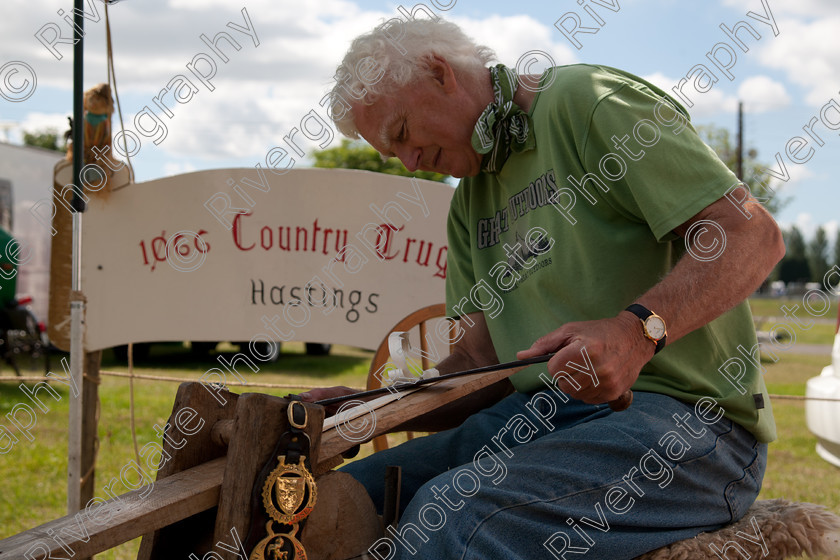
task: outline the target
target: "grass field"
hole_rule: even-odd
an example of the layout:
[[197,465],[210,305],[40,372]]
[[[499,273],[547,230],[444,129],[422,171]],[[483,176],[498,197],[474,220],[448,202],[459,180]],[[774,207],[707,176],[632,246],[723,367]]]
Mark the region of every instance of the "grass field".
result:
[[[804,319],[812,318],[811,314],[807,311],[803,309],[803,298],[790,296],[783,298],[754,298],[749,301],[752,312],[755,317],[784,317],[784,312],[781,306],[786,306],[793,311],[793,305],[799,305],[799,310],[795,312]],[[833,299],[828,310],[821,317],[834,323],[838,315],[838,303],[836,299]],[[816,311],[822,311],[820,304],[814,300],[812,304]]]
[[[61,400],[40,393],[47,411],[38,410],[37,424],[32,430],[33,442],[18,433],[19,441],[0,461],[4,482],[0,495],[0,539],[65,514],[68,392],[63,385],[52,383]],[[773,405],[780,438],[770,446],[768,469],[760,499],[780,498],[821,503],[840,515],[840,470],[820,459],[814,451],[815,439],[805,427],[804,404],[800,401],[774,400]],[[302,344],[287,344],[280,360],[247,377],[247,381],[295,385],[291,389],[255,390],[281,395],[318,385],[344,385],[363,388],[372,353],[346,347],[335,347],[330,357],[309,357],[302,353]],[[129,382],[125,378],[105,377],[100,386],[101,415],[99,425],[100,446],[97,461],[96,496],[108,497],[104,488],[134,456],[129,417]],[[153,426],[164,426],[170,413],[177,383],[135,380],[136,439],[141,447],[148,442],[158,440]],[[766,382],[771,393],[803,395],[806,379],[817,375],[829,361],[829,357],[785,353],[777,363],[767,363]],[[212,359],[197,361],[176,345],[154,347],[150,361],[137,369],[137,373],[194,378],[213,365]],[[0,386],[0,415],[5,415],[17,402],[29,402],[16,383],[2,382]],[[135,557],[139,541],[134,541],[97,556],[102,559],[128,560]],[[103,370],[127,371],[105,352]],[[821,333],[814,344],[831,344],[831,333]],[[112,488],[119,493],[127,490],[117,481]],[[248,387],[238,387],[234,392],[249,392]]]
[[[836,300],[832,300],[829,309],[820,316],[813,314],[804,308],[802,297],[797,298],[792,297],[781,299],[774,298],[770,299],[758,298],[750,300],[750,305],[755,321],[757,330],[769,331],[773,328],[785,345],[792,344],[831,344],[835,330],[835,322],[838,312]],[[821,312],[824,304],[814,301],[812,309],[815,313]],[[788,308],[787,316],[782,307]]]

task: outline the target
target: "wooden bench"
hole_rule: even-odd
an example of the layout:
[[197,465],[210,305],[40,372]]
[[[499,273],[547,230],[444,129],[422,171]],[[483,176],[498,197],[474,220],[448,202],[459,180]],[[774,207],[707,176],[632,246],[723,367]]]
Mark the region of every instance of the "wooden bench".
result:
[[[201,558],[211,550],[225,560],[238,558],[236,554],[216,545],[234,543],[233,531],[243,543],[250,530],[251,493],[258,473],[270,457],[278,437],[288,429],[285,411],[288,400],[258,393],[235,394],[225,391],[215,392],[227,402],[222,406],[201,383],[185,383],[179,387],[169,425],[174,425],[175,416],[188,406],[208,424],[178,450],[166,438],[162,448],[173,457],[159,469],[155,483],[0,541],[0,558],[33,558],[64,557],[85,558],[143,535],[138,559],[151,560],[188,557],[191,553]],[[332,418],[325,423],[323,407],[305,403],[309,416],[307,432],[312,443],[312,469],[319,487],[319,499],[302,533],[302,543],[323,541],[307,535],[323,534],[325,524],[342,535],[341,547],[331,544],[327,556],[309,555],[309,559],[343,560],[361,554],[383,531],[367,492],[347,474],[329,471],[343,461],[341,454],[357,446],[359,440],[342,437],[341,425]],[[425,387],[400,399],[390,394],[370,402],[364,411],[375,411],[376,426],[371,438],[388,432],[409,418],[418,416],[514,373],[512,369],[449,380]],[[336,519],[333,512],[341,509],[355,512]],[[351,416],[340,418],[345,422],[355,421]]]

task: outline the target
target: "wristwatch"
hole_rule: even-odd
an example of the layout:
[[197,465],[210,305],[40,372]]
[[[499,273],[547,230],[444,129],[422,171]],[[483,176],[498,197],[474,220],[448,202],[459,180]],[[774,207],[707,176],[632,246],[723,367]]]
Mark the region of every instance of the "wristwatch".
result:
[[644,336],[656,344],[655,354],[659,352],[665,345],[667,336],[667,332],[665,323],[663,319],[645,307],[639,304],[632,304],[625,309],[636,315],[642,321]]

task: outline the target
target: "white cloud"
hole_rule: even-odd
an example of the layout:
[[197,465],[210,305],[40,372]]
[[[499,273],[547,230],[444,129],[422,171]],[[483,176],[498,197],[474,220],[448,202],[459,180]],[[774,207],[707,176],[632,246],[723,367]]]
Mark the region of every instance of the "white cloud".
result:
[[[778,197],[784,199],[794,196],[797,190],[807,188],[810,180],[818,176],[806,165],[794,164],[788,159],[783,159],[789,176],[788,181],[784,182],[774,178],[769,182],[769,187],[775,191],[774,197]],[[779,166],[772,155],[764,159],[769,166],[769,168],[779,172]]]
[[809,240],[813,238],[817,226],[814,222],[813,217],[810,213],[804,212],[797,214],[795,224],[802,233],[805,239]]
[[[693,88],[684,88],[687,97],[694,103],[694,107],[688,107],[685,103],[681,102],[688,110],[693,120],[723,113],[731,113],[737,110],[737,97],[726,95],[719,87],[714,87],[706,93],[697,93]],[[674,93],[671,88],[680,81],[660,73],[655,73],[650,75],[643,76],[644,79],[658,86],[677,100],[681,101]]]
[[812,237],[816,227],[813,222],[813,218],[811,214],[806,212],[797,213],[796,219],[792,221],[786,220],[782,220],[778,222],[779,227],[784,230],[789,230],[791,226],[795,226],[799,229],[806,241]]
[[[808,92],[806,99],[809,104],[822,105],[840,86],[840,59],[837,55],[840,49],[840,5],[836,0],[799,0],[784,3],[778,2],[771,3],[772,13],[780,30],[778,36],[762,32],[762,39],[758,46],[760,62],[768,67],[785,71],[791,81],[804,87]],[[751,10],[763,16],[764,10],[761,5],[757,6],[754,0],[725,0],[723,4],[746,10]]]
[[29,112],[22,121],[2,123],[1,127],[4,132],[4,140],[14,143],[23,144],[23,132],[39,132],[48,130],[52,130],[58,134],[59,144],[63,142],[64,132],[70,128],[67,119],[67,114],[57,113]]
[[[218,46],[230,59],[228,63],[220,63],[215,81],[255,78],[267,82],[282,82],[285,78],[306,76],[316,82],[322,81],[339,59],[350,39],[393,13],[379,12],[363,12],[353,3],[341,0],[302,2],[291,0],[250,0],[245,7],[260,46],[245,33],[226,24],[248,27],[241,10],[244,4],[218,0],[211,5],[203,0],[188,2],[156,0],[120,3],[109,8],[117,75],[122,91],[139,90],[159,91],[174,74],[187,73],[185,66],[200,52],[211,52],[199,36],[203,34],[211,39],[221,32],[227,33],[240,49],[222,38]],[[72,45],[59,43],[54,47],[62,57],[60,61],[33,35],[44,26],[57,26],[64,37],[71,37],[71,28],[56,12],[67,5],[63,0],[44,0],[33,6],[23,0],[13,0],[8,10],[15,14],[0,21],[4,45],[4,58],[27,61],[35,68],[39,84],[68,88],[72,70]],[[93,2],[100,16],[100,22],[85,21],[86,82],[104,81],[106,74],[105,51],[105,22],[103,4],[97,0]],[[54,32],[50,30],[44,36],[51,39]]]
[[815,173],[811,171],[807,165],[791,164],[788,160],[787,165],[788,172],[790,176],[789,185],[798,185],[803,183],[812,178],[816,177]]
[[[115,4],[109,8],[116,70],[126,127],[135,132],[134,116],[148,106],[167,127],[167,137],[158,147],[166,158],[200,157],[206,160],[245,158],[259,161],[272,146],[284,145],[283,139],[311,110],[326,116],[318,103],[332,84],[332,76],[352,39],[384,20],[398,16],[395,6],[388,11],[365,11],[350,1],[249,0],[245,8],[260,45],[245,33],[226,24],[247,27],[240,4],[222,0],[147,0]],[[32,9],[22,0],[12,0],[12,10],[17,17],[0,20],[6,58],[30,61],[38,76],[38,85],[59,88],[63,103],[51,110],[65,109],[66,113],[30,113],[21,127],[31,129],[53,126],[63,132],[71,106],[72,46],[56,45],[64,59],[58,61],[32,34],[46,24],[55,23],[67,37],[71,32],[56,10],[66,8],[64,0],[45,0]],[[531,17],[490,15],[482,18],[454,18],[477,41],[494,47],[500,60],[513,66],[522,54],[537,48],[548,53],[557,65],[577,60],[569,47],[557,42],[553,28]],[[103,4],[95,0],[102,21],[86,23],[86,87],[106,78]],[[212,51],[199,37],[204,33],[211,41],[219,32],[226,32],[239,48],[222,38],[218,44],[230,62],[217,61],[216,75],[211,78],[213,91],[198,82],[185,66],[198,54]],[[163,96],[174,116],[168,118],[153,100],[177,75],[184,75],[199,88],[188,103],[178,105],[170,94]],[[151,151],[152,139],[143,137],[141,152],[134,162],[141,177],[145,154]],[[298,133],[296,141],[307,154],[318,146]],[[120,128],[116,114],[112,126],[115,132]],[[19,141],[19,133],[11,132],[10,139]],[[542,71],[539,62],[531,70]]]
[[[827,237],[832,244],[837,238],[837,233],[840,228],[840,221],[835,219],[825,223],[823,227],[826,232]],[[839,262],[835,264],[840,264]]]
[[797,214],[796,218],[793,224],[784,222],[780,225],[785,228],[795,225],[802,233],[806,241],[814,239],[818,227],[822,226],[825,231],[830,246],[834,240],[838,229],[838,220],[832,220],[823,224],[817,223],[809,212],[802,212]]
[[804,87],[807,92],[806,101],[812,105],[822,105],[835,94],[840,86],[840,46],[840,7],[835,7],[832,15],[813,22],[788,19],[779,22],[780,35],[761,45],[759,58],[765,66],[784,71],[790,81]]
[[192,172],[197,170],[195,166],[188,162],[169,162],[164,165],[164,176],[173,176],[186,173]]
[[28,130],[51,128],[56,130],[62,135],[69,127],[66,113],[49,113],[33,112],[27,114],[26,118],[20,123],[21,128]]
[[[493,48],[499,61],[513,68],[526,52],[537,50],[547,53],[548,57],[538,56],[544,60],[552,59],[555,65],[564,65],[578,61],[576,54],[568,45],[555,41],[557,35],[556,30],[527,15],[506,16],[493,15],[484,19],[450,18],[454,22],[461,26],[467,35],[480,44],[484,44]],[[546,67],[535,63],[534,69],[542,70]]]
[[782,83],[775,81],[766,76],[761,75],[748,78],[744,80],[738,90],[738,98],[744,100],[744,111],[752,113],[759,113],[777,110],[785,107],[789,105],[791,101],[790,97]]
[[799,229],[807,243],[814,239],[817,228],[821,226],[825,232],[829,247],[829,258],[830,264],[839,264],[831,262],[834,249],[834,244],[837,239],[837,233],[840,228],[840,221],[836,220],[831,220],[822,224],[817,223],[809,212],[802,212],[797,214],[796,219],[792,221],[779,221],[778,224],[781,229],[788,230],[791,226],[795,226]]
[[[794,0],[783,2],[768,2],[779,29],[779,35],[775,37],[766,25],[760,24],[757,29],[763,37],[757,46],[761,63],[770,68],[783,70],[790,81],[804,87],[807,92],[806,101],[812,105],[823,105],[840,87],[840,58],[837,54],[840,50],[840,4],[835,0]],[[753,19],[747,18],[746,14],[749,10],[764,18],[765,12],[763,5],[755,0],[724,0],[723,4],[731,7],[744,14],[743,20],[754,23]]]

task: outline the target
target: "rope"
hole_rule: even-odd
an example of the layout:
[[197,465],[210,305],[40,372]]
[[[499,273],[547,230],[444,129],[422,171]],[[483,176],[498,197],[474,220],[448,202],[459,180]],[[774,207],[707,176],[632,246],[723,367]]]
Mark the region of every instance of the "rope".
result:
[[[84,486],[90,477],[94,476],[100,445],[100,442],[97,435],[94,440],[93,460],[88,470],[80,479],[80,486]],[[98,426],[100,414],[100,407],[99,400],[97,400],[96,423]]]
[[786,400],[804,401],[806,400],[819,401],[840,402],[840,398],[827,398],[811,397],[795,395],[785,395],[769,394],[770,397],[775,399]]
[[[332,387],[322,385],[316,386],[305,384],[280,384],[258,383],[250,382],[246,383],[236,382],[230,382],[225,385],[232,386],[241,386],[267,388],[291,389],[296,388],[327,388]],[[134,374],[133,377],[139,380],[145,380],[175,382],[201,382],[200,379],[161,376]],[[0,381],[29,382],[54,381],[54,378],[42,377],[8,377],[0,376]],[[101,375],[126,378],[130,377],[129,373],[110,371],[100,371]],[[360,391],[364,389],[351,387],[352,389]]]
[[[227,382],[226,386],[240,386],[270,388],[288,389],[301,388],[328,388],[332,386],[326,385],[314,386],[307,384],[274,384],[249,382],[245,383],[239,382]],[[134,374],[134,378],[144,380],[161,381],[176,382],[180,383],[193,381],[194,382],[201,382],[201,379],[185,378],[162,376]],[[100,375],[107,375],[117,377],[130,377],[127,373],[112,371],[100,371]],[[353,388],[352,389],[361,391],[363,389]]]
[[130,409],[130,426],[136,461],[145,478],[146,474],[141,464],[136,433],[135,413],[134,394],[134,379],[133,356],[133,343],[129,343],[128,348],[129,389]]
[[[125,130],[118,89],[114,63],[112,39],[108,6],[107,0],[105,6],[105,19],[108,81],[109,87],[113,84],[112,90],[114,94],[119,117],[121,130]],[[129,343],[128,350],[129,388],[130,416],[130,427],[136,462],[145,478],[146,474],[140,459],[136,430],[135,413],[134,390],[133,344]],[[129,183],[134,183],[134,172],[124,133],[122,137],[123,145],[123,151],[125,155],[129,172]]]
[[[115,71],[114,66],[109,14],[108,9],[108,2],[105,2],[105,17],[106,39],[107,59],[108,81],[110,87],[113,81],[112,89],[116,101],[117,111],[119,116],[121,131],[125,130],[118,91]],[[129,183],[133,183],[135,178],[134,171],[127,145],[124,133],[122,136],[124,152],[126,158],[129,171]]]
[[[100,375],[156,381],[179,382],[201,382],[201,379],[184,378],[136,374],[112,371],[100,371]],[[241,386],[269,388],[292,389],[306,387],[311,388],[328,388],[332,386],[322,386],[302,385],[257,383],[251,382],[246,383],[236,382],[230,382],[225,385],[232,386]],[[796,395],[768,394],[770,398],[781,400],[840,402],[840,398],[831,398],[811,397]],[[50,381],[52,378],[42,377],[0,377],[0,381],[14,381],[19,382],[42,381]],[[352,390],[362,391],[363,389],[351,387]]]

